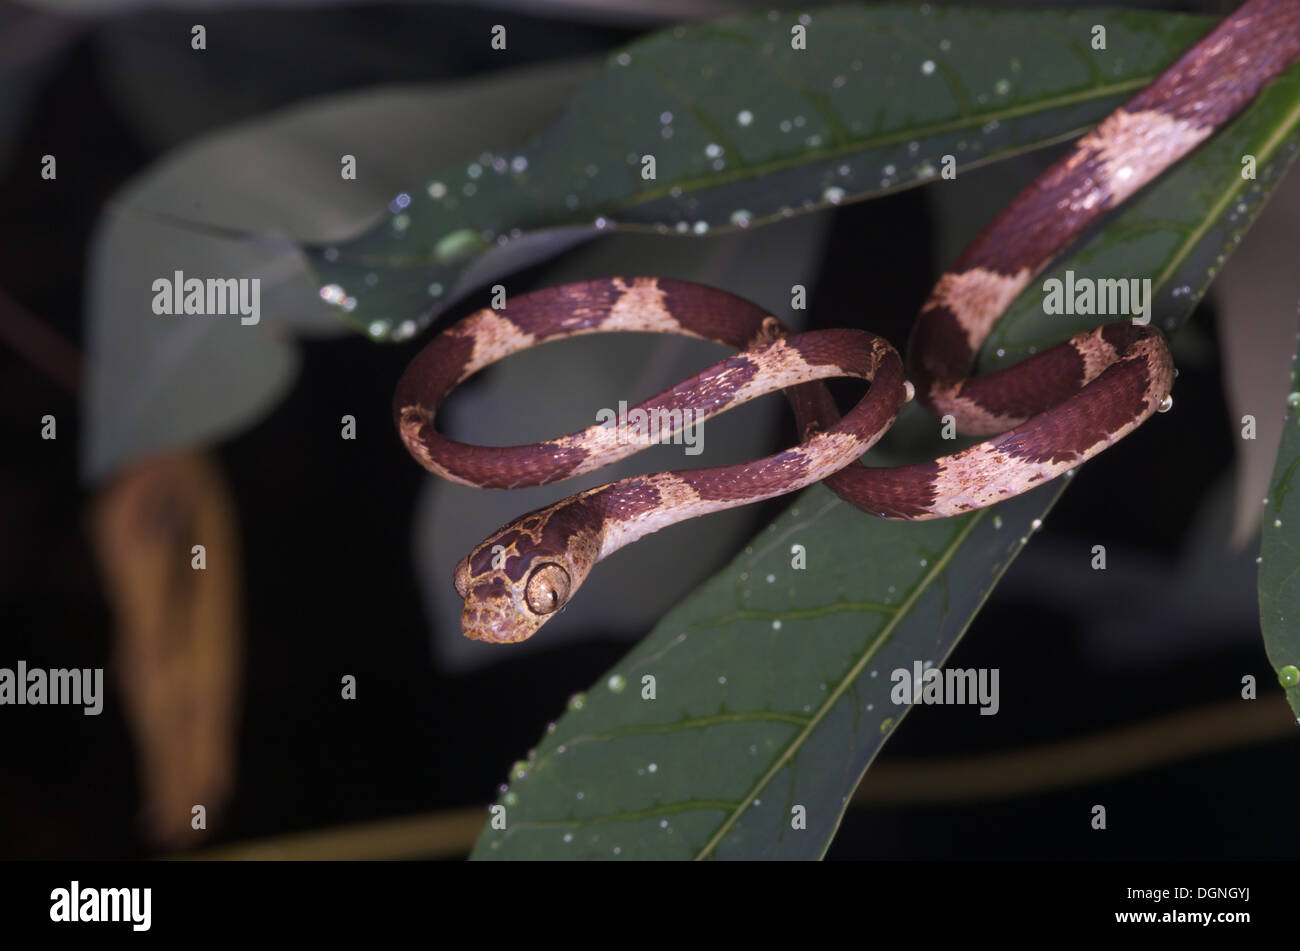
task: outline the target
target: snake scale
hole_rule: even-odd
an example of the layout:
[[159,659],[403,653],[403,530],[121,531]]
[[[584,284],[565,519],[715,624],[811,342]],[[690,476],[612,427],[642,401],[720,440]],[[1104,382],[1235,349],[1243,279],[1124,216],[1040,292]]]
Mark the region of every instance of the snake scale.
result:
[[[700,421],[781,388],[793,405],[802,441],[792,449],[744,464],[636,476],[585,491],[521,517],[491,535],[458,564],[455,574],[465,636],[500,644],[524,641],[567,604],[597,562],[641,537],[682,520],[790,493],[822,480],[844,500],[873,515],[901,520],[946,517],[996,503],[1048,481],[1104,450],[1172,402],[1173,362],[1160,331],[1133,323],[1108,323],[994,373],[971,376],[979,348],[1005,309],[1060,252],[1099,219],[1201,143],[1256,95],[1262,86],[1300,58],[1300,0],[1249,0],[1140,93],[1105,119],[1014,199],[943,274],[921,309],[909,341],[907,367],[887,340],[860,329],[838,329],[796,334],[754,304],[713,288],[657,278],[606,279],[567,284],[511,298],[507,309],[478,311],[451,326],[421,350],[404,373],[394,397],[394,419],[406,447],[425,468],[456,483],[496,489],[541,485],[589,472],[657,443],[666,433],[633,437],[605,424],[526,447],[480,447],[452,441],[435,430],[436,409],[456,386],[485,366],[526,348],[576,335],[628,331],[679,334],[723,343],[738,352],[638,406],[648,412],[693,410]],[[854,465],[888,430],[904,402],[914,397],[937,414],[952,416],[962,434],[993,437],[962,451],[920,464],[891,468]],[[842,419],[822,380],[843,377],[869,381],[866,395]]]

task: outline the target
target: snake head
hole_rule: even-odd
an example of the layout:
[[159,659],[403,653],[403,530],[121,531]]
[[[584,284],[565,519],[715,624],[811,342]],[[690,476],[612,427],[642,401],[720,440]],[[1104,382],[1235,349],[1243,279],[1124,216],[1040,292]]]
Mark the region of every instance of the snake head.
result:
[[562,610],[586,578],[599,556],[600,538],[592,520],[582,518],[586,511],[580,496],[524,516],[490,536],[457,565],[454,581],[458,594],[463,598],[462,629],[467,638],[495,643],[516,643],[528,639],[548,620]]

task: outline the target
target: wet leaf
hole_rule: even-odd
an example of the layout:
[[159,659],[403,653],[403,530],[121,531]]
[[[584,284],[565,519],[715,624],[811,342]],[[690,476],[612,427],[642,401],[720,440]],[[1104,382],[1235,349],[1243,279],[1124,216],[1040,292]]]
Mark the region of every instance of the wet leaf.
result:
[[[787,215],[896,190],[936,177],[950,155],[956,167],[969,167],[1068,137],[1103,117],[1201,37],[1214,22],[1209,18],[1104,9],[1076,13],[1000,11],[872,5],[753,14],[656,32],[612,55],[603,72],[581,88],[566,116],[528,148],[483,151],[477,141],[461,162],[407,183],[376,227],[349,241],[308,249],[313,266],[347,321],[377,337],[406,332],[410,320],[420,325],[475,286],[509,272],[508,260],[494,260],[514,244],[551,229],[641,229],[686,236],[760,224]],[[1092,25],[1107,24],[1107,51],[1089,49]],[[795,29],[806,31],[806,49],[793,49]]]
[[[666,616],[645,641],[586,692],[539,742],[535,754],[515,768],[504,796],[506,828],[485,828],[473,855],[478,858],[819,858],[826,850],[855,787],[886,738],[910,708],[892,703],[893,672],[943,662],[1027,536],[1034,520],[1043,518],[1063,487],[1063,480],[1006,503],[958,518],[926,523],[886,522],[858,513],[818,486],[805,493],[728,567]],[[1099,276],[1151,276],[1154,325],[1175,330],[1195,307],[1233,241],[1258,212],[1271,186],[1294,157],[1300,135],[1300,89],[1295,70],[1270,86],[1246,112],[1177,169],[1134,199],[1058,268]],[[1100,321],[1041,316],[1043,289],[1032,285],[1014,304],[1001,338],[1022,347],[1068,335]],[[1300,594],[1293,580],[1268,592],[1281,615],[1294,618]],[[1273,658],[1278,665],[1295,664],[1296,626],[1290,627]],[[1259,180],[1241,183],[1243,154],[1258,158]],[[1295,548],[1277,560],[1285,578],[1295,575]],[[804,547],[807,569],[793,568],[793,545]],[[641,699],[644,677],[654,676],[655,700]],[[791,828],[794,808],[805,809],[807,829]],[[1300,441],[1282,456],[1299,469]],[[1296,495],[1272,503],[1300,506]],[[597,569],[617,571],[617,558]]]
[[[1105,230],[1084,243],[1068,260],[1047,269],[1010,308],[986,341],[981,354],[982,365],[994,370],[1108,320],[1129,319],[1124,315],[1056,315],[1044,313],[1045,281],[1065,281],[1069,271],[1078,279],[1150,279],[1155,325],[1167,331],[1176,329],[1194,308],[1265,204],[1300,149],[1300,66],[1273,81],[1240,117],[1122,209]],[[1256,159],[1256,178],[1243,178],[1243,155]]]
[[[1265,645],[1271,663],[1293,711],[1300,721],[1300,536],[1296,533],[1300,522],[1300,475],[1300,387],[1293,363],[1290,392],[1280,410],[1284,413],[1284,427],[1264,511],[1259,576],[1260,615]],[[1296,333],[1297,350],[1300,354],[1300,333]]]

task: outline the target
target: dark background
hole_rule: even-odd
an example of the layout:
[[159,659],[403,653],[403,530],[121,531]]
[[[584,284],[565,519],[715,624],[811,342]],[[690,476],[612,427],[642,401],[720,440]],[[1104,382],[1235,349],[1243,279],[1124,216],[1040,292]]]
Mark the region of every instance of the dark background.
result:
[[[354,338],[302,343],[303,368],[295,387],[267,418],[216,448],[235,493],[245,561],[246,675],[234,798],[206,845],[489,802],[506,772],[575,690],[590,683],[628,649],[624,640],[593,640],[454,676],[433,665],[411,563],[408,521],[422,472],[387,433],[343,443],[334,422],[343,411],[385,418],[395,381],[427,334],[406,345],[376,346]],[[1287,717],[1261,646],[1250,571],[1224,572],[1224,599],[1245,605],[1212,641],[1180,644],[1184,616],[1175,583],[1193,515],[1233,471],[1233,429],[1223,400],[1211,302],[1205,304],[1187,331],[1200,358],[1180,363],[1177,410],[1087,466],[970,628],[949,664],[1002,669],[1002,714],[980,719],[974,709],[917,708],[885,748],[878,765],[1044,744],[1238,697],[1243,674],[1260,679],[1261,700]],[[851,807],[829,856],[835,858],[1294,857],[1299,840],[1297,739],[1284,739],[1191,759],[1091,785],[988,802]],[[208,115],[187,116],[195,134],[311,96],[389,81],[431,81],[609,49],[641,33],[644,23],[580,23],[569,10],[547,16],[440,4],[203,14],[202,23],[246,37],[241,70]],[[99,84],[103,24],[69,22],[65,42],[43,59],[35,99],[19,125],[0,190],[0,288],[71,342],[80,345],[88,240],[101,206],[119,186],[158,157]],[[77,479],[76,396],[0,345],[0,633],[3,663],[73,655],[83,667],[110,663],[112,621],[85,533],[90,492]],[[0,858],[130,857],[155,854],[135,819],[140,803],[132,741],[111,686],[104,715],[84,718],[79,709],[8,708],[0,712]],[[923,189],[833,211],[833,233],[812,298],[811,324],[832,326],[861,311],[862,286],[877,288],[872,328],[902,347],[912,315],[945,262],[934,260],[930,200]],[[1150,647],[1136,659],[1095,639],[1133,607],[1128,597],[1066,598],[1059,564],[1098,540],[1145,559],[1144,599],[1168,602],[1167,624],[1144,632]],[[114,20],[142,33],[188,30],[191,14],[147,11]],[[58,191],[39,187],[33,171],[44,153],[93,157],[71,173],[62,157]],[[481,37],[505,17],[516,49],[507,60],[491,54]],[[48,412],[61,421],[58,443],[32,449],[33,421]],[[355,673],[367,689],[354,705],[336,702],[339,669]],[[1088,829],[1088,808],[1099,801],[1111,812],[1107,833]],[[30,11],[0,5],[0,35]],[[185,83],[187,68],[179,60],[159,84]],[[10,41],[0,71],[26,65]],[[518,289],[537,287],[539,269],[512,279]],[[1257,541],[1223,563],[1253,562]],[[453,318],[484,303],[480,296],[457,306]],[[755,530],[774,509],[754,506]]]

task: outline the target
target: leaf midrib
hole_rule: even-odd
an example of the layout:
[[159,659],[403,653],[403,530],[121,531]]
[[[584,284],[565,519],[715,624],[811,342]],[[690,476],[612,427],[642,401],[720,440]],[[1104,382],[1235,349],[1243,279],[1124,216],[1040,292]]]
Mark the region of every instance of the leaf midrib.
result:
[[799,750],[829,711],[857,679],[870,661],[888,640],[919,598],[942,573],[954,554],[988,513],[988,508],[977,511],[945,547],[944,551],[927,574],[898,606],[897,612],[886,624],[859,658],[850,668],[818,707],[806,726],[789,743],[779,756],[746,794],[714,834],[695,856],[696,860],[706,858],[717,846],[755,799]]

